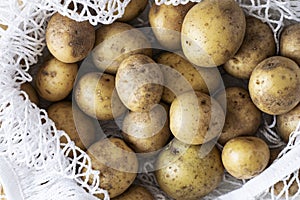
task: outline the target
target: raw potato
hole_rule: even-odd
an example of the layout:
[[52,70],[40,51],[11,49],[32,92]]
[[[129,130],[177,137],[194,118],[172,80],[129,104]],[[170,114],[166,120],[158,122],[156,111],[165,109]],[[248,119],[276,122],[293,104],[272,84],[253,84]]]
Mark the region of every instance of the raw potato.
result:
[[[96,136],[96,129],[95,125],[91,119],[83,113],[75,106],[73,107],[71,101],[62,101],[53,104],[48,107],[47,112],[50,119],[54,122],[57,129],[60,130],[64,130],[75,144],[76,146],[85,151],[91,144],[95,142]],[[63,143],[67,143],[67,139],[63,136],[60,141]]]
[[162,96],[162,100],[168,103],[170,103],[179,95],[190,90],[195,90],[203,92],[207,94],[211,93],[212,94],[218,89],[221,83],[222,79],[217,69],[213,68],[203,68],[195,66],[188,61],[181,53],[177,54],[177,53],[166,52],[159,55],[156,60],[158,64],[161,64],[161,69],[164,75],[164,90]]
[[153,196],[145,187],[137,185],[132,185],[129,189],[119,196],[116,197],[111,200],[155,200]]
[[299,66],[300,64],[300,23],[295,23],[297,24],[290,25],[283,29],[280,39],[280,54],[283,56],[290,58],[295,61]]
[[157,40],[163,47],[173,50],[181,48],[181,30],[183,21],[186,14],[191,7],[196,4],[192,2],[182,5],[180,4],[176,6],[163,4],[161,5],[152,4],[148,16],[150,25]]
[[155,175],[161,189],[174,199],[194,200],[199,199],[214,190],[222,180],[224,171],[219,150],[215,147],[205,156],[200,154],[202,146],[200,145],[186,145],[174,139],[159,155],[158,159],[156,161],[156,168]]
[[287,113],[276,116],[277,120],[276,129],[278,133],[283,139],[286,142],[288,142],[291,133],[296,130],[297,126],[300,121],[300,104],[297,105],[297,106]]
[[131,55],[138,54],[144,54],[151,57],[152,55],[151,43],[149,42],[147,38],[140,30],[136,29],[128,24],[119,22],[115,22],[109,25],[105,25],[97,29],[96,34],[96,41],[94,50],[92,52],[93,61],[96,67],[101,70],[115,75],[120,64],[123,60]]
[[169,115],[168,117],[169,110],[169,106],[161,103],[153,108],[148,112],[129,112],[125,117],[123,121],[122,132],[124,139],[133,149],[137,153],[154,153],[162,148],[167,142],[171,134],[169,127]]
[[222,132],[218,140],[220,144],[224,145],[226,142],[235,137],[245,135],[254,135],[259,127],[261,122],[262,117],[261,112],[253,103],[247,90],[239,87],[229,87],[231,88],[226,88],[225,93],[226,91],[227,106],[225,122]]
[[189,10],[184,19],[182,27],[182,33],[181,42],[183,51],[188,60],[197,65],[203,67],[215,67],[223,64],[233,57],[240,47],[243,42],[246,26],[245,16],[241,7],[233,0],[206,0],[197,4]]
[[196,91],[197,92],[191,91],[180,95],[172,102],[170,110],[170,127],[171,131],[176,138],[182,142],[195,145],[202,144],[211,140],[217,137],[221,134],[225,119],[225,115],[222,108],[216,100],[206,94]]
[[130,21],[134,19],[143,12],[147,5],[148,1],[149,0],[131,0],[126,7],[124,13],[121,18],[117,19],[119,20],[117,21],[126,22]]
[[262,61],[258,65],[253,71],[249,81],[249,90],[251,98],[253,102],[259,109],[268,114],[273,115],[279,115],[287,112],[293,109],[300,101],[300,69],[298,65],[291,59],[280,56],[273,56]]
[[[92,162],[93,169],[100,171],[100,188],[107,190],[111,199],[123,193],[127,189],[128,189],[135,179],[137,175],[138,169],[138,161],[136,156],[134,152],[126,145],[124,141],[118,138],[110,138],[101,140],[95,143],[88,149],[87,153],[90,157]],[[90,179],[88,183],[92,184],[92,179]],[[104,198],[100,195],[96,195],[102,199]]]
[[125,59],[120,65],[116,75],[116,89],[121,100],[126,107],[132,111],[139,112],[144,112],[149,111],[152,107],[160,102],[161,97],[163,90],[163,74],[159,66],[149,57],[145,55],[139,54],[135,54],[137,55],[132,55]]
[[75,99],[80,109],[88,115],[99,120],[110,120],[118,117],[126,111],[126,107],[122,103],[115,89],[115,77],[111,75],[98,72],[91,72],[82,76],[77,83],[74,93]]
[[223,149],[222,154],[222,158],[223,164],[225,168],[228,172],[230,174],[236,178],[241,179],[249,179],[254,177],[261,173],[265,169],[268,164],[270,157],[270,151],[268,145],[261,139],[257,137],[249,136],[244,136],[240,137],[237,137],[230,140],[226,143]]
[[251,74],[253,70],[257,65],[260,62],[268,57],[275,55],[276,50],[276,46],[274,38],[272,29],[265,23],[258,19],[254,17],[246,17],[246,31],[244,40],[241,47],[238,51],[234,56],[234,57],[227,61],[224,65],[224,69],[230,74],[235,77],[243,79],[249,79]]
[[40,67],[38,72],[36,76],[36,88],[39,95],[46,100],[53,102],[62,100],[68,96],[73,88],[73,85],[78,71],[78,67],[76,63],[64,63],[60,61],[55,58],[51,58],[50,60],[46,62]]
[[26,82],[27,83],[23,83],[20,88],[22,90],[27,93],[29,100],[33,103],[37,105],[39,105],[39,99],[36,91],[32,85],[30,83]]
[[46,31],[46,43],[48,48],[52,55],[62,62],[69,63],[74,63],[84,59],[89,53],[92,49],[94,45],[95,41],[95,32],[94,28],[88,21],[80,22],[73,20],[66,16],[63,16],[56,12],[50,19],[47,26]]

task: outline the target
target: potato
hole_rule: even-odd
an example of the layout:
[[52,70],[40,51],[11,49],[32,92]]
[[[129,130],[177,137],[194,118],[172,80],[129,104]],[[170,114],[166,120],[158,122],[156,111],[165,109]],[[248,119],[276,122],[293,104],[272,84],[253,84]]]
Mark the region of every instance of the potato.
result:
[[[75,144],[76,146],[85,151],[91,144],[95,142],[96,136],[96,129],[95,125],[91,119],[83,113],[75,106],[73,107],[71,101],[62,101],[53,104],[49,106],[47,110],[48,116],[55,124],[55,125],[58,130],[64,130]],[[64,137],[59,141],[62,143],[67,143],[67,139]]]
[[222,130],[224,123],[225,119],[225,115],[222,108],[216,100],[206,94],[196,91],[197,92],[192,91],[179,95],[172,103],[170,109],[170,127],[171,131],[176,138],[182,142],[195,145],[202,144],[211,140],[219,136]]
[[221,134],[218,140],[220,144],[224,145],[226,142],[235,137],[245,135],[254,135],[259,127],[260,126],[262,117],[261,112],[253,103],[247,90],[239,87],[230,87],[225,90],[226,94],[227,108],[226,112],[225,123]]
[[115,77],[111,75],[103,73],[97,72],[89,72],[81,77],[78,81],[75,88],[74,93],[74,98],[78,105],[81,110],[88,115],[99,120],[110,120],[118,117],[126,111],[126,107],[122,103],[115,89]]
[[251,98],[253,102],[259,109],[268,114],[275,115],[279,115],[287,112],[294,108],[300,101],[300,69],[298,65],[293,61],[291,59],[280,56],[273,56],[262,61],[258,65],[253,71],[250,78],[249,83],[249,90]]
[[167,142],[171,134],[169,127],[169,115],[168,117],[169,110],[169,106],[162,104],[157,105],[148,112],[128,112],[123,121],[122,130],[122,134],[125,140],[133,149],[137,153],[155,153],[163,147]]
[[145,55],[139,54],[135,54],[137,55],[132,55],[125,59],[120,65],[116,75],[116,89],[121,100],[126,107],[132,111],[139,112],[144,112],[149,111],[152,107],[160,102],[161,97],[163,90],[163,74],[159,66],[149,57]]
[[119,196],[116,197],[111,200],[155,200],[153,196],[145,187],[138,185],[132,185],[129,189]]
[[215,67],[223,64],[233,57],[240,47],[243,42],[246,26],[245,16],[242,9],[234,0],[207,0],[199,3],[192,7],[185,16],[182,26],[182,32],[181,43],[183,51],[188,60],[194,64],[203,67]]
[[105,25],[101,27],[96,30],[96,40],[95,47],[92,53],[93,62],[97,68],[108,73],[116,74],[118,68],[120,64],[123,60],[131,55],[136,54],[144,54],[151,57],[152,53],[151,44],[147,38],[140,30],[136,29],[128,24],[119,22],[115,22],[109,25]]
[[62,62],[69,63],[74,63],[83,60],[89,53],[92,49],[94,45],[95,41],[95,32],[94,28],[88,21],[80,22],[73,20],[66,16],[62,16],[61,14],[57,13],[52,15],[50,19],[46,28],[46,43],[48,48],[52,55]]
[[179,95],[190,90],[195,90],[203,92],[208,94],[213,93],[218,89],[221,83],[222,79],[217,70],[218,69],[202,68],[195,66],[188,61],[181,53],[176,53],[167,52],[160,54],[157,58],[157,63],[161,64],[161,68],[164,75],[164,90],[162,96],[162,100],[168,103],[170,103]]
[[180,49],[181,47],[181,30],[183,21],[186,14],[191,7],[195,5],[195,3],[190,2],[186,4],[181,4],[176,6],[163,4],[161,5],[152,4],[148,16],[150,25],[157,40],[163,47],[171,50]]
[[276,51],[276,47],[272,29],[265,23],[258,19],[254,17],[246,17],[246,31],[244,40],[241,46],[236,54],[229,60],[224,64],[224,69],[230,74],[235,77],[243,79],[249,79],[251,74],[253,70],[257,65],[260,62],[268,57],[275,55]]
[[127,22],[132,20],[142,13],[146,7],[148,2],[148,0],[131,0],[126,7],[124,13],[121,18],[120,18],[116,20],[123,22]]
[[270,151],[268,145],[261,139],[257,137],[251,136],[240,136],[242,137],[237,137],[230,140],[226,143],[223,149],[222,154],[222,158],[223,164],[225,168],[228,172],[230,174],[234,177],[238,179],[249,179],[254,177],[261,173],[265,169],[268,164],[270,156]]
[[29,100],[33,103],[37,105],[39,105],[39,100],[38,95],[36,91],[32,85],[28,82],[24,83],[23,83],[20,88],[22,90],[27,93]]
[[156,161],[156,167],[155,176],[161,189],[174,199],[194,200],[199,199],[214,190],[222,180],[224,171],[219,150],[215,147],[206,155],[204,157],[200,153],[202,146],[200,145],[189,145],[181,143],[177,140],[173,140],[159,155]]
[[288,142],[291,133],[296,130],[298,123],[299,125],[300,119],[300,104],[297,105],[297,106],[290,111],[286,113],[279,115],[276,116],[277,120],[276,129],[278,133],[285,142]]
[[39,69],[36,76],[36,88],[39,95],[44,99],[53,102],[62,100],[68,96],[72,90],[78,70],[78,67],[76,63],[64,63],[60,61],[55,58],[51,58],[51,59],[45,62]]
[[280,55],[287,57],[293,60],[299,65],[300,65],[300,23],[296,23],[288,26],[284,28],[281,34],[280,39],[280,43],[279,41],[280,47]]
[[[126,145],[124,141],[118,138],[110,138],[101,140],[95,143],[88,149],[87,154],[91,157],[92,165],[93,169],[100,171],[100,187],[108,191],[111,199],[123,193],[127,189],[128,189],[135,179],[138,171],[138,161],[136,156],[134,152]],[[92,184],[92,179],[89,179],[89,183]],[[96,195],[100,198],[103,197],[100,195]]]

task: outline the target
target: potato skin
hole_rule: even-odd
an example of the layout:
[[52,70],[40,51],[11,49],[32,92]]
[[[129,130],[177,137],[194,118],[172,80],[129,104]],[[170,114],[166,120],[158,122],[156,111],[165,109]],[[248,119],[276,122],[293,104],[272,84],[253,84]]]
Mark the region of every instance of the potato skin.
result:
[[206,94],[196,91],[197,92],[192,91],[179,95],[172,103],[170,109],[170,127],[171,131],[176,138],[182,142],[189,144],[196,145],[205,143],[220,135],[224,124],[225,119],[225,115],[222,108],[216,100]]
[[82,76],[77,83],[74,93],[75,99],[80,109],[88,115],[99,120],[110,120],[120,116],[126,111],[126,107],[122,103],[115,89],[115,77],[111,75],[103,73],[97,72],[91,72]]
[[119,196],[116,197],[111,200],[155,200],[153,196],[145,187],[138,185],[132,185],[129,189]]
[[264,170],[268,164],[270,157],[270,151],[268,145],[261,139],[257,137],[249,136],[243,136],[241,137],[237,137],[230,140],[226,143],[223,149],[222,154],[222,161],[225,168],[228,172],[230,174],[236,178],[241,179],[248,179],[252,178],[256,176]]
[[261,123],[262,117],[261,112],[253,103],[251,99],[248,91],[242,88],[238,87],[229,87],[231,88],[226,88],[225,93],[226,91],[227,106],[225,122],[222,132],[218,140],[220,144],[224,145],[226,142],[235,137],[245,135],[254,135],[259,127]]
[[28,97],[31,102],[37,104],[35,105],[39,105],[39,100],[38,95],[36,91],[32,85],[28,82],[24,83],[23,83],[20,88],[22,90],[27,93]]
[[121,100],[126,107],[132,111],[139,112],[145,112],[149,111],[152,107],[160,102],[161,97],[163,90],[163,74],[159,66],[149,57],[145,55],[141,54],[136,54],[130,56],[124,60],[122,62],[120,65],[116,75],[116,89]]
[[182,27],[182,34],[181,41],[183,52],[190,62],[202,67],[213,67],[221,65],[228,61],[238,50],[241,45],[244,38],[246,24],[244,12],[234,0],[207,0],[199,3],[192,7],[185,16]]
[[170,196],[175,199],[195,200],[206,195],[217,187],[222,180],[224,171],[219,150],[215,146],[206,156],[202,157],[199,153],[202,145],[186,145],[174,139],[159,155],[156,161],[156,167],[155,176],[160,187],[160,188]]
[[290,111],[286,113],[279,115],[276,116],[277,120],[276,129],[279,135],[282,137],[285,142],[287,142],[289,141],[289,137],[292,132],[295,131],[298,124],[300,120],[300,104],[297,105],[297,106]]
[[166,4],[159,5],[153,4],[149,11],[149,15],[148,16],[150,25],[157,40],[163,47],[172,50],[181,49],[181,34],[180,36],[183,21],[186,14],[191,7],[195,5],[195,3],[190,2],[184,5],[181,4],[176,6],[170,5],[164,5]]
[[229,60],[224,64],[224,69],[230,74],[235,77],[243,79],[249,79],[251,74],[253,70],[257,65],[260,62],[268,57],[275,55],[276,51],[276,47],[274,38],[273,33],[270,27],[265,23],[258,19],[254,17],[246,17],[246,30],[245,37],[241,46],[236,54]]
[[[133,182],[136,177],[138,170],[138,161],[136,156],[134,152],[126,145],[124,141],[118,138],[110,138],[108,139],[104,139],[97,142],[90,146],[87,152],[91,159],[93,169],[100,171],[100,187],[108,191],[111,199],[121,194],[128,189]],[[88,183],[92,184],[92,179],[90,179]],[[96,195],[100,198],[103,197],[100,195]]]
[[299,65],[300,65],[300,23],[296,23],[288,26],[284,28],[281,34],[280,39],[280,55],[287,57],[293,60]]
[[47,26],[46,31],[46,43],[48,48],[52,55],[62,62],[69,63],[74,63],[84,59],[92,49],[94,45],[95,41],[95,31],[93,26],[87,21],[82,22],[78,22],[67,17],[63,16],[56,12],[50,19]]
[[148,1],[149,0],[131,0],[126,7],[124,13],[122,17],[118,19],[117,20],[121,22],[128,22],[132,20],[137,17],[137,16],[143,12],[147,5]]
[[279,115],[287,112],[294,108],[298,104],[300,100],[300,69],[298,65],[292,60],[288,58],[280,56],[273,56],[262,61],[258,65],[253,71],[250,78],[249,83],[249,90],[251,98],[253,102],[259,109],[268,114],[275,115]]
[[77,64],[73,63],[64,63],[60,61],[55,58],[51,58],[51,59],[45,62],[39,69],[36,76],[36,89],[39,95],[44,99],[53,102],[62,100],[67,97],[73,88],[73,85],[75,81],[76,75],[77,77],[78,68]]

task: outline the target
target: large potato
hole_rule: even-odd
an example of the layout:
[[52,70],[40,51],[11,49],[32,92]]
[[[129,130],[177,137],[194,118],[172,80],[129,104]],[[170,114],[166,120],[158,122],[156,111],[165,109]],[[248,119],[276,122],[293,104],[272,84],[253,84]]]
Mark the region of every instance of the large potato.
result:
[[162,96],[162,100],[168,103],[170,103],[179,95],[190,90],[195,90],[203,92],[209,94],[209,93],[213,94],[219,87],[221,83],[222,79],[217,69],[204,68],[198,67],[192,64],[182,55],[176,53],[166,52],[161,54],[157,58],[157,63],[161,64],[161,69],[164,75],[164,90]]
[[[134,152],[126,145],[124,141],[118,138],[110,138],[108,139],[104,139],[97,142],[90,146],[87,152],[91,159],[93,169],[98,170],[102,173],[99,174],[100,178],[100,187],[108,191],[111,199],[121,194],[128,189],[135,179],[137,175],[138,169],[138,161],[136,156]],[[92,179],[89,179],[89,183],[92,184]],[[100,198],[103,197],[100,195],[96,195]]]
[[276,49],[274,37],[272,29],[267,24],[256,18],[252,17],[246,17],[246,31],[244,40],[241,46],[236,54],[229,60],[224,64],[224,69],[230,74],[235,77],[245,79],[249,79],[251,74],[253,70],[257,65],[260,62],[268,57],[275,55]]
[[294,108],[300,101],[300,69],[298,65],[291,59],[280,56],[273,56],[262,61],[258,65],[253,71],[250,78],[249,83],[249,90],[251,98],[254,104],[261,110],[266,113],[273,115],[279,115],[287,112]]
[[124,13],[121,18],[118,19],[118,21],[125,22],[131,21],[132,20],[137,17],[137,16],[143,12],[147,5],[148,1],[149,0],[131,0],[126,7]]
[[39,95],[44,99],[53,102],[62,100],[68,96],[72,90],[78,70],[78,67],[76,63],[64,63],[60,61],[55,58],[51,58],[51,59],[45,62],[39,69],[36,76],[36,88]]
[[[218,140],[223,145],[229,140],[235,137],[245,135],[254,135],[259,127],[260,126],[262,117],[261,112],[253,103],[247,90],[239,87],[230,87],[225,90],[226,94],[226,98],[227,106],[225,122],[222,132]],[[215,98],[218,99],[218,97]]]
[[223,164],[225,168],[228,172],[230,174],[236,178],[241,179],[249,179],[254,177],[261,173],[265,169],[269,162],[270,156],[270,151],[268,145],[261,139],[257,137],[249,136],[244,136],[240,137],[237,137],[230,140],[226,143],[223,149],[222,154],[222,158]]
[[28,97],[31,102],[37,104],[35,105],[39,105],[39,100],[38,95],[36,91],[32,85],[28,82],[24,83],[23,83],[20,88],[22,90],[27,93]]
[[99,120],[110,120],[118,117],[126,111],[126,107],[122,103],[115,89],[115,77],[111,75],[98,72],[91,72],[82,76],[77,83],[74,92],[74,97],[80,109],[88,115],[95,118]]
[[196,91],[197,92],[192,91],[179,95],[172,103],[170,109],[170,127],[171,131],[176,138],[182,142],[195,145],[202,144],[211,140],[217,137],[221,134],[225,119],[225,115],[222,108],[216,100],[206,94]]
[[137,185],[132,185],[129,189],[122,194],[112,199],[113,200],[155,200],[153,196],[145,187]]
[[239,49],[243,41],[246,27],[245,16],[242,9],[239,6],[234,0],[204,0],[191,8],[186,15],[183,22],[181,42],[183,51],[186,57],[193,63],[202,67],[213,67],[221,65],[228,61]]
[[135,54],[137,55],[132,55],[122,61],[117,72],[116,77],[116,89],[120,98],[124,105],[132,111],[138,112],[142,112],[149,111],[152,107],[160,102],[161,97],[163,90],[163,74],[159,66],[149,57],[145,55],[141,54]]
[[140,30],[136,29],[130,25],[125,23],[118,22],[114,22],[113,24],[107,25],[102,26],[96,30],[96,42],[94,50],[92,52],[93,61],[97,68],[108,73],[116,74],[118,68],[120,64],[123,60],[131,55],[136,54],[144,54],[148,56],[152,56],[151,45],[147,38]]
[[173,50],[181,48],[181,30],[183,21],[186,14],[191,7],[196,4],[192,2],[182,5],[172,6],[174,5],[166,5],[164,4],[160,5],[152,4],[148,16],[150,25],[157,40],[163,47]]
[[66,16],[62,16],[61,14],[57,13],[50,18],[46,30],[46,43],[48,48],[52,55],[62,62],[69,63],[74,63],[84,59],[92,49],[94,45],[95,41],[95,32],[94,28],[88,21],[80,22],[73,20]]
[[156,161],[156,167],[155,176],[161,189],[174,199],[194,200],[199,199],[215,189],[218,186],[222,179],[224,171],[219,150],[214,147],[208,154],[204,156],[199,153],[202,147],[201,145],[186,145],[174,139],[159,155]]
[[281,34],[280,39],[280,43],[279,41],[280,47],[280,54],[283,56],[290,58],[295,61],[299,66],[300,64],[300,23],[295,23],[297,24],[290,25],[284,28]]

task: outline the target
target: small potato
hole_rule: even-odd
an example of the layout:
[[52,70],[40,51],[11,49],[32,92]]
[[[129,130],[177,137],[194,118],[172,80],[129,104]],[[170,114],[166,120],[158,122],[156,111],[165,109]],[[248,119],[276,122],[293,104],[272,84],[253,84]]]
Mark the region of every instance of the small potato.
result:
[[37,105],[39,105],[39,100],[38,95],[36,91],[32,85],[30,83],[26,82],[27,83],[23,83],[20,88],[22,90],[27,93],[29,100],[33,103]]
[[211,140],[219,136],[222,130],[224,123],[225,119],[225,115],[222,108],[216,100],[206,94],[196,91],[197,92],[192,91],[179,95],[172,103],[170,109],[170,127],[171,131],[176,138],[182,142],[195,145],[202,144]]
[[226,143],[223,149],[222,154],[222,158],[223,164],[225,168],[228,172],[230,174],[236,178],[241,179],[249,179],[254,177],[261,173],[265,169],[268,164],[270,157],[270,151],[268,145],[261,139],[257,137],[249,136],[245,136],[241,137],[237,137],[230,140]]
[[46,31],[46,43],[48,48],[52,55],[62,62],[69,63],[74,63],[83,60],[89,53],[92,49],[94,45],[95,41],[95,31],[93,26],[87,21],[82,22],[78,22],[60,14],[56,12],[50,19],[47,26]]
[[124,22],[128,22],[134,19],[143,12],[147,5],[148,1],[149,0],[131,0],[126,7],[124,13],[121,18],[117,19],[119,21]]
[[94,50],[92,52],[93,61],[96,67],[101,70],[111,74],[116,74],[118,68],[120,64],[123,60],[131,55],[138,54],[144,54],[151,57],[152,55],[151,44],[145,35],[139,30],[128,24],[119,22],[115,22],[109,25],[104,25],[97,29],[96,34],[96,42]]
[[144,112],[149,111],[152,107],[160,102],[161,97],[163,90],[163,74],[159,66],[149,57],[145,55],[139,54],[135,54],[137,55],[132,55],[125,59],[120,65],[116,75],[116,89],[121,100],[126,107],[132,111],[139,112]]
[[215,92],[219,87],[221,83],[222,79],[217,70],[218,69],[202,68],[195,66],[185,59],[183,55],[175,53],[168,52],[160,54],[157,58],[157,63],[161,64],[161,69],[164,75],[164,90],[162,96],[162,100],[168,103],[170,103],[179,95],[190,90],[195,90],[203,92],[207,94]]
[[122,130],[122,134],[125,140],[133,149],[137,153],[152,153],[161,149],[167,142],[171,134],[169,127],[169,115],[168,117],[169,107],[165,104],[158,104],[148,112],[129,112],[125,117],[123,123]]
[[122,103],[115,89],[115,77],[111,75],[98,72],[91,72],[86,74],[81,77],[76,85],[74,92],[75,100],[82,111],[88,115],[99,120],[110,120],[118,117],[126,111],[126,107]]
[[299,65],[300,65],[300,23],[296,23],[288,26],[285,28],[283,30],[280,37],[280,43],[279,41],[280,47],[280,54],[293,60]]
[[246,17],[246,31],[244,40],[241,46],[236,54],[229,60],[224,64],[224,69],[230,74],[235,77],[243,79],[249,79],[251,74],[253,70],[257,65],[260,62],[270,56],[274,56],[276,51],[276,47],[272,29],[265,23],[258,19],[254,17]]
[[200,199],[215,189],[219,184],[223,178],[224,170],[221,160],[221,156],[219,150],[215,147],[205,156],[201,155],[201,145],[190,145],[184,144],[174,139],[159,155],[156,161],[156,167],[155,176],[161,189],[174,199],[183,200],[193,200]]
[[181,43],[183,51],[188,60],[197,66],[206,67],[215,67],[223,64],[235,55],[243,42],[246,26],[245,16],[241,7],[233,0],[211,0],[209,1],[202,1],[191,8],[185,16],[182,26],[182,32]]
[[166,48],[173,50],[181,48],[181,30],[183,21],[186,14],[191,7],[196,4],[192,2],[182,5],[172,6],[174,5],[164,5],[166,4],[159,5],[153,4],[150,9],[148,17],[150,25],[156,38],[161,45]]
[[155,200],[153,196],[145,187],[137,185],[132,185],[129,189],[119,196],[116,197],[111,200]]
[[253,71],[250,78],[249,83],[249,90],[251,98],[253,102],[259,109],[268,114],[273,115],[280,115],[285,113],[293,109],[300,101],[300,69],[298,65],[291,59],[280,56],[273,56],[262,61],[258,65]]
[[[137,175],[138,169],[138,161],[136,156],[134,152],[126,145],[124,141],[118,138],[110,138],[101,140],[95,143],[88,149],[87,154],[91,157],[92,165],[93,169],[100,171],[100,187],[108,191],[111,199],[121,194],[128,189],[135,179]],[[92,179],[89,179],[89,183],[92,184]],[[98,197],[102,199],[102,195],[97,195]]]
[[261,112],[253,103],[247,90],[239,87],[229,87],[231,88],[226,88],[225,93],[226,91],[227,106],[225,122],[222,132],[218,140],[220,144],[224,145],[226,142],[235,137],[245,135],[254,135],[259,127],[261,122],[262,117]]
[[44,99],[53,102],[62,100],[68,96],[72,90],[75,79],[77,75],[78,69],[77,64],[73,63],[67,64],[69,63],[64,63],[60,61],[55,58],[51,58],[51,59],[43,64],[39,69],[36,76],[36,88],[39,95]]
[[296,130],[298,123],[299,125],[300,119],[300,104],[297,105],[297,106],[287,113],[276,116],[277,120],[276,129],[278,133],[283,139],[286,142],[288,142],[291,133]]

